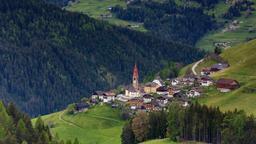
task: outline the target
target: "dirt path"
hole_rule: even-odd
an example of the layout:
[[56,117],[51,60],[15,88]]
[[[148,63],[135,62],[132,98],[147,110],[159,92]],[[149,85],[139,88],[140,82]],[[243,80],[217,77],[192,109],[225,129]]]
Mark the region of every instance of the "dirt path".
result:
[[204,59],[200,59],[202,60],[196,62],[192,67],[192,71],[194,75],[197,75],[197,72],[195,70],[199,63],[200,65],[201,61],[202,63]]
[[[62,118],[62,117],[65,112],[66,111],[63,111],[59,114],[58,119],[64,123],[69,125],[72,126],[82,128],[84,128],[72,122],[66,120]],[[114,119],[106,117],[102,117],[97,115],[88,115],[86,116],[100,119],[108,120],[110,121],[119,122],[117,123],[121,122],[121,121]]]
[[65,112],[66,111],[62,111],[59,115],[59,117],[58,117],[60,121],[61,121],[66,124],[72,126],[81,128],[83,127],[80,127],[80,126],[68,121],[63,119],[62,117]]

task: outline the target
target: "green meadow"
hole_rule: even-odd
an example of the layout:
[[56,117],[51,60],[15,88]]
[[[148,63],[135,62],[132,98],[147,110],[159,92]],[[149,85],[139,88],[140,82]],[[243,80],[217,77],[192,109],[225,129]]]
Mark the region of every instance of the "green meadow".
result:
[[100,106],[96,106],[92,108],[86,112],[79,113],[74,115],[67,114],[63,111],[44,116],[42,118],[46,124],[50,125],[53,135],[57,136],[61,139],[66,140],[73,140],[77,137],[81,144],[120,144],[121,142],[120,136],[124,122],[120,118],[120,111],[117,109],[112,109],[111,107],[104,105]]
[[168,139],[158,139],[156,140],[151,140],[146,142],[140,143],[143,144],[178,144],[175,142],[173,142]]
[[[68,11],[78,12],[86,14],[91,17],[98,19],[101,19],[101,15],[108,15],[112,13],[108,10],[108,8],[113,7],[117,5],[119,5],[125,8],[126,7],[126,3],[125,0],[80,0],[80,1],[66,7],[65,9],[70,10]],[[132,22],[119,19],[117,19],[113,14],[111,18],[105,18],[104,20],[108,21],[110,23],[115,25],[120,26],[128,27],[128,25],[138,25],[138,27],[136,27],[132,28],[132,29],[140,31],[145,32],[146,30],[141,23]]]

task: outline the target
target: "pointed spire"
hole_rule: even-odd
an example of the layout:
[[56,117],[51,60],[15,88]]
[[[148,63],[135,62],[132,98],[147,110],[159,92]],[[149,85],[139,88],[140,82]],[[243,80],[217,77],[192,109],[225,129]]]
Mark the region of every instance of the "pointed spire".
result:
[[137,90],[139,89],[139,75],[138,70],[136,62],[133,70],[133,79],[132,83],[133,87]]
[[137,78],[139,77],[137,65],[136,62],[133,70],[133,78],[139,79]]

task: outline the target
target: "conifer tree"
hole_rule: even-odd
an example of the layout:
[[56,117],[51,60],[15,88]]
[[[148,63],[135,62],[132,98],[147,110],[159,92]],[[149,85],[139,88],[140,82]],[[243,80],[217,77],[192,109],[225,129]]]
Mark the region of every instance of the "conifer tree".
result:
[[11,129],[12,125],[12,120],[10,116],[8,115],[4,105],[2,101],[0,101],[0,132],[2,132],[1,136],[2,135],[6,135],[7,134],[7,130],[8,131]]
[[25,124],[21,118],[18,122],[16,129],[16,133],[17,141],[20,143],[24,142],[23,141],[28,139],[28,131],[25,125]]
[[77,138],[75,138],[74,143],[75,144],[79,144],[79,142]]

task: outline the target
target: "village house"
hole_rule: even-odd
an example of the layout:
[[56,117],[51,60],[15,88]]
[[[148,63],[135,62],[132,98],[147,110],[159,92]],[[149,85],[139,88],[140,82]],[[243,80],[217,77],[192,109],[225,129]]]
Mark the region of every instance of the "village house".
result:
[[194,98],[199,96],[202,94],[198,91],[199,90],[194,89],[190,90],[186,93],[187,97],[192,98]]
[[159,85],[159,87],[164,85],[164,83],[162,79],[161,80],[160,76],[157,76],[156,79],[153,80],[153,83],[155,83]]
[[213,79],[211,77],[204,75],[205,76],[201,76],[199,82],[201,86],[203,86],[207,87],[213,84]]
[[158,102],[159,106],[164,107],[166,106],[169,100],[169,98],[162,96],[158,97],[157,97],[156,101]]
[[156,89],[156,93],[160,95],[168,95],[169,93],[168,88],[166,86],[162,86]]
[[174,86],[178,85],[179,84],[179,80],[178,79],[175,79],[171,80],[171,85]]
[[139,98],[132,98],[134,99],[130,99],[127,103],[130,107],[131,110],[141,109],[141,108],[144,103],[142,102],[144,102],[143,99]]
[[[102,95],[98,95],[99,100],[100,100],[104,103],[108,103],[114,101],[116,96],[116,94],[112,92],[103,92],[103,94]],[[95,94],[94,97],[96,97]]]
[[211,69],[209,68],[203,68],[201,72],[200,71],[201,75],[205,76],[203,75],[206,75],[207,76],[211,74]]
[[229,67],[229,64],[225,63],[217,63],[219,64],[214,64],[211,68],[211,72],[215,72],[225,69]]
[[195,76],[186,76],[188,77],[183,77],[181,83],[183,84],[181,85],[186,85],[190,86],[193,85],[196,79]]
[[150,94],[147,94],[143,95],[143,102],[146,103],[150,103],[153,99],[153,98]]
[[116,100],[123,102],[127,102],[130,98],[131,100],[131,97],[129,97],[123,94],[119,94],[116,96]]
[[217,89],[221,92],[231,92],[229,91],[234,90],[236,89],[240,87],[238,86],[240,86],[238,81],[232,79],[228,79],[222,78],[223,79],[219,79],[216,84]]
[[147,111],[152,111],[156,110],[154,104],[150,103],[145,103],[147,104],[143,104],[141,109]]
[[131,98],[140,97],[141,95],[141,91],[138,89],[136,89],[132,86],[128,86],[125,91],[125,96],[127,96]]
[[104,92],[102,91],[97,91],[93,92],[93,93],[91,97],[93,99],[103,99],[103,96]]
[[160,87],[161,86],[154,82],[148,82],[150,83],[146,83],[144,87],[144,92],[149,94],[152,93],[156,93],[156,89]]
[[169,87],[168,90],[169,93],[168,94],[169,97],[173,97],[173,95],[180,92],[180,89],[177,87]]

